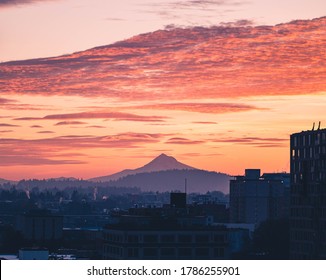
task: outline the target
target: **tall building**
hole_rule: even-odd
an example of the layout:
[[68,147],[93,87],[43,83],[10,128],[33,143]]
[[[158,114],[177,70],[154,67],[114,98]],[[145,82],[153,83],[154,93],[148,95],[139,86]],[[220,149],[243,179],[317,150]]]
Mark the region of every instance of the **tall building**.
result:
[[244,223],[257,225],[260,223],[269,219],[277,219],[288,218],[289,214],[289,174],[285,173],[269,173],[260,175],[260,169],[245,169],[245,176],[238,176],[234,179],[230,181],[230,223]]
[[292,134],[290,138],[291,176],[291,205],[290,228],[290,258],[295,259],[326,259],[326,129],[318,129],[317,130],[303,131],[299,133]]

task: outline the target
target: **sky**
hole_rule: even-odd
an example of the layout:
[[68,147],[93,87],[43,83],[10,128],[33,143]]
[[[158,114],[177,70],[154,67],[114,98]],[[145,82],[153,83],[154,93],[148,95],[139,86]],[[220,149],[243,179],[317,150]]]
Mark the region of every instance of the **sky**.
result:
[[326,32],[325,1],[207,0],[167,0],[163,1],[127,0],[114,1],[94,0],[0,0],[0,62],[0,125],[0,177],[12,180],[69,176],[84,179],[111,174],[123,169],[140,167],[161,153],[166,153],[193,167],[235,175],[244,173],[244,168],[261,168],[263,172],[289,172],[289,134],[311,129],[313,122],[322,121],[322,127],[326,127],[325,42]]

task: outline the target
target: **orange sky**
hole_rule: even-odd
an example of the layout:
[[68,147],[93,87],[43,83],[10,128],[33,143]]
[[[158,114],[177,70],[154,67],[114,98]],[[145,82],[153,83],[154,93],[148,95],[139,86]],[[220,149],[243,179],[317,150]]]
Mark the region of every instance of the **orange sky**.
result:
[[234,174],[243,174],[245,168],[260,168],[265,172],[289,171],[289,134],[300,131],[311,129],[313,122],[322,121],[322,127],[326,127],[326,74],[325,59],[326,17],[313,20],[300,21],[274,26],[219,26],[208,28],[174,28],[141,35],[115,44],[65,56],[0,64],[0,178],[12,179],[72,176],[79,178],[87,178],[110,174],[126,168],[137,168],[163,152],[173,156],[184,163],[201,169],[212,170]]

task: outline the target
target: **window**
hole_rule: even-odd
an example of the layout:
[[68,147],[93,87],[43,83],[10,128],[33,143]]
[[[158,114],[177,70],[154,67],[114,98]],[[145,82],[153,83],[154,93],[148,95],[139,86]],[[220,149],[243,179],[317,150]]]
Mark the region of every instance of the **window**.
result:
[[175,249],[173,248],[162,248],[161,251],[161,255],[164,256],[174,256],[175,254]]
[[190,248],[179,248],[179,252],[178,250],[179,256],[191,256],[192,254],[192,249]]
[[180,243],[191,243],[192,241],[192,236],[190,235],[179,235],[178,239]]
[[158,241],[158,236],[156,235],[144,235],[144,239],[143,239],[145,243],[157,243]]
[[209,248],[196,248],[195,250],[196,256],[201,257],[205,257],[209,255]]
[[131,243],[138,243],[139,241],[139,239],[137,235],[129,235],[128,238],[128,242]]
[[196,235],[196,239],[195,237],[197,243],[208,243],[209,241],[209,236],[207,235]]
[[138,257],[139,253],[138,248],[128,248],[128,257]]
[[214,235],[214,242],[219,243],[223,243],[224,241],[224,235],[222,234],[217,234],[219,235]]
[[173,235],[161,235],[161,242],[164,243],[174,243],[175,241],[175,236]]
[[157,256],[157,249],[155,248],[144,248],[144,256],[147,257],[152,257]]
[[224,257],[224,248],[220,247],[222,248],[214,248],[214,256],[217,257]]

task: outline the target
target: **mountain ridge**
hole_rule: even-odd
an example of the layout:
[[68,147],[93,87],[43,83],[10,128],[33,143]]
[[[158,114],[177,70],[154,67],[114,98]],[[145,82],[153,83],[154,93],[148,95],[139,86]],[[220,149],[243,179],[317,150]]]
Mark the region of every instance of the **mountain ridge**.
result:
[[229,181],[231,177],[227,174],[211,171],[201,170],[182,163],[173,157],[165,154],[161,154],[143,166],[135,169],[126,169],[120,172],[111,175],[93,178],[88,181],[97,182],[107,182],[109,186],[122,187],[134,187],[139,188],[141,191],[158,192],[184,191],[185,187],[185,179],[187,179],[187,191],[192,192],[205,193],[211,191],[220,191],[226,194],[229,192]]
[[[229,175],[212,171],[208,171],[197,169],[183,169],[181,170],[168,170],[134,174],[123,177],[117,180],[108,182],[108,186],[123,187],[134,187],[139,189],[144,192],[163,192],[184,191],[187,184],[187,192],[192,193],[205,193],[213,191],[219,191],[225,194],[229,193],[229,182],[231,178]],[[185,178],[188,182],[185,183]]]

